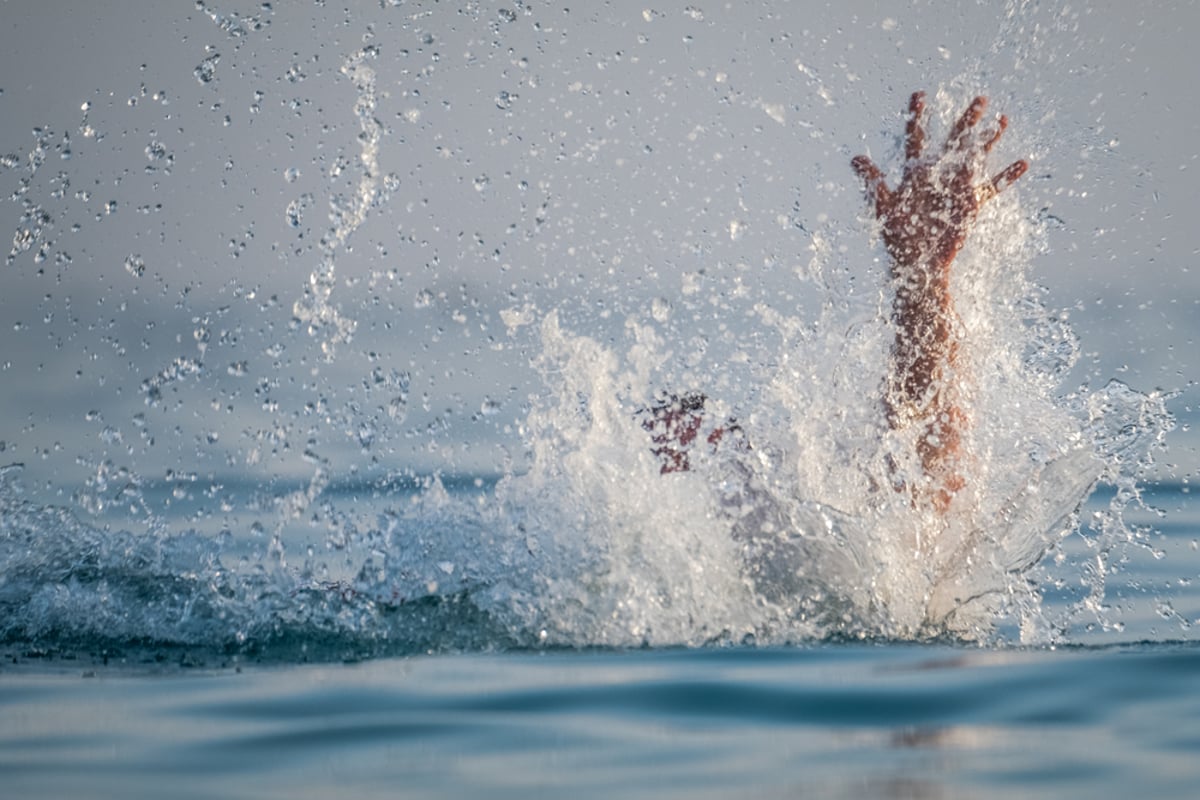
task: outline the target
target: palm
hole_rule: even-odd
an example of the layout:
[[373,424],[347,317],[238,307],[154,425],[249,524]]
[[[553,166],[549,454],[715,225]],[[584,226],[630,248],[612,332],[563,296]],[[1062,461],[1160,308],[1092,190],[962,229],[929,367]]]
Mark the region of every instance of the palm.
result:
[[985,138],[975,134],[975,127],[982,117],[987,104],[986,97],[977,97],[956,123],[940,152],[932,155],[925,152],[924,93],[918,92],[912,95],[906,133],[906,162],[903,177],[896,190],[889,189],[879,168],[866,156],[856,157],[851,164],[866,183],[882,226],[884,242],[898,267],[922,265],[947,267],[962,247],[971,224],[984,203],[1023,174],[1029,165],[1024,160],[1015,162],[987,182],[977,186],[977,176],[987,155],[999,139],[1007,125],[1006,117],[1000,116],[996,129]]

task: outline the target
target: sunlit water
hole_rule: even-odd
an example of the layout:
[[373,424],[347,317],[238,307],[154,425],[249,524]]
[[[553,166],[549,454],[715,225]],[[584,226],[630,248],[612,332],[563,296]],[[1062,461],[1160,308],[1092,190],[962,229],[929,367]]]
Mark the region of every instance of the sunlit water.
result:
[[[406,89],[399,109],[387,103],[402,80],[437,82],[439,52],[413,77],[372,29],[337,51],[338,109],[318,111],[351,131],[334,156],[314,155],[311,180],[278,210],[297,234],[279,249],[296,291],[264,296],[252,275],[233,279],[214,308],[148,283],[146,258],[131,247],[117,288],[99,291],[104,323],[80,324],[71,302],[46,291],[44,324],[70,325],[56,349],[93,361],[92,331],[129,368],[73,412],[99,434],[74,457],[83,480],[30,479],[29,450],[0,470],[0,641],[4,662],[0,759],[9,784],[27,795],[94,794],[146,796],[171,777],[174,796],[322,796],[346,784],[367,795],[540,794],[725,796],[739,787],[773,795],[940,796],[1180,792],[1198,776],[1188,757],[1200,741],[1192,625],[1199,619],[1197,517],[1187,482],[1150,482],[1174,425],[1167,391],[1140,392],[1117,380],[1078,380],[1079,348],[1067,314],[1050,307],[1030,272],[1048,252],[1054,217],[1015,188],[990,205],[954,268],[968,412],[968,486],[943,518],[892,487],[921,483],[913,430],[889,430],[880,398],[893,334],[884,265],[867,222],[773,208],[777,232],[756,240],[746,234],[768,224],[738,196],[720,237],[756,253],[783,294],[755,284],[759,269],[724,263],[695,232],[672,287],[650,266],[621,286],[641,246],[600,237],[538,165],[488,175],[469,161],[451,177],[515,218],[494,250],[451,206],[414,223],[403,215],[439,202],[404,149],[424,144],[444,162],[461,156],[419,120],[440,111]],[[30,280],[72,285],[70,171],[48,176],[51,153],[78,170],[102,169],[105,111],[85,102],[75,135],[37,127],[32,151],[5,159],[18,216],[7,266]],[[663,475],[644,426],[646,410],[668,392],[706,393],[708,427],[736,418],[743,446],[695,447],[690,471]],[[124,315],[157,291],[187,320],[169,356],[153,332],[121,333]],[[154,131],[134,177],[168,184],[186,160]],[[488,264],[486,301],[438,274],[442,258]],[[942,129],[978,88],[972,72],[930,94]],[[196,10],[239,43],[267,28],[270,17],[228,15],[199,4]],[[396,343],[390,326],[433,307],[447,317]],[[212,47],[187,78],[208,93],[225,67]],[[240,218],[230,257],[252,259],[255,220]],[[516,90],[484,98],[496,120],[513,120]],[[465,388],[476,365],[494,355],[496,386]],[[726,95],[780,125],[787,107]],[[429,49],[439,42],[416,15],[399,27]],[[419,237],[464,225],[440,255]],[[143,83],[127,108],[169,103]],[[823,79],[797,61],[815,96],[829,100]],[[367,278],[348,272],[364,250],[376,254]],[[551,263],[534,280],[507,259]],[[318,69],[316,60],[287,69],[290,85]],[[327,194],[328,224],[314,220],[315,191]],[[401,439],[424,457],[418,467],[399,457]],[[597,134],[572,159],[615,143]],[[200,107],[236,124],[207,93]],[[572,82],[561,97],[587,97],[593,89]],[[509,121],[504,144],[531,134]],[[398,308],[388,293],[402,285],[409,302]],[[525,154],[541,166],[545,142]],[[503,454],[482,466],[473,451]],[[531,98],[543,75],[520,84]],[[661,207],[689,199],[673,189]],[[118,212],[107,200],[94,222]]]

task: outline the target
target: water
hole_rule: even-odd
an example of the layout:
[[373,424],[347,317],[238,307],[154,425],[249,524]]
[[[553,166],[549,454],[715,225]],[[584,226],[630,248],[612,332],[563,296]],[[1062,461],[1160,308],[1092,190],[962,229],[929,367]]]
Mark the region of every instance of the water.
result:
[[[1104,177],[1117,139],[1064,117],[1083,89],[1055,82],[1087,37],[1077,13],[1010,3],[1000,29],[988,15],[815,28],[785,4],[751,27],[717,8],[584,19],[565,8],[464,9],[462,16],[386,3],[357,15],[198,5],[192,18],[144,23],[144,48],[103,46],[122,37],[82,36],[103,86],[51,103],[57,62],[25,46],[46,32],[31,9],[0,73],[27,76],[0,95],[30,132],[5,128],[3,225],[13,228],[3,312],[11,331],[0,392],[9,425],[0,441],[0,757],[7,784],[26,796],[187,794],[584,794],[927,796],[1182,794],[1195,781],[1198,516],[1180,449],[1192,391],[1182,332],[1139,356],[1164,382],[1087,351],[1075,321],[1123,294],[1057,304],[1040,276],[1096,272],[1078,257],[1089,194],[1125,198],[1142,190]],[[827,32],[863,30],[864,68],[893,74],[883,53],[937,43],[945,78],[929,88],[935,140],[982,85],[1013,122],[997,157],[1031,157],[1036,169],[987,207],[952,273],[962,332],[968,486],[943,517],[892,486],[921,482],[914,430],[890,430],[880,401],[893,337],[887,269],[848,165],[851,154],[888,148],[904,97],[865,104],[860,75]],[[691,469],[663,475],[645,415],[669,393],[706,393],[704,434],[734,418],[744,438],[691,448]],[[924,62],[901,59],[911,80],[930,80]]]
[[1200,655],[1193,646],[1143,644],[1053,651],[995,651],[895,645],[763,649],[669,650],[422,657],[347,665],[187,669],[169,663],[115,668],[92,665],[5,668],[0,759],[7,789],[15,796],[153,797],[165,789],[180,797],[319,797],[338,792],[367,797],[743,796],[914,797],[1068,797],[1189,796],[1199,774],[1194,755],[1200,739]]
[[[1188,796],[1200,774],[1194,757],[1200,738],[1200,655],[1185,621],[1200,618],[1198,515],[1189,492],[1158,486],[1148,497],[1172,517],[1130,514],[1131,525],[1156,521],[1155,552],[1138,550],[1109,575],[1103,619],[1082,619],[1062,635],[1077,644],[1050,646],[813,641],[765,647],[725,641],[695,648],[545,647],[512,634],[463,600],[392,607],[369,627],[338,628],[334,613],[317,614],[328,593],[256,601],[274,610],[272,633],[257,632],[248,642],[229,636],[179,643],[185,630],[167,596],[188,593],[189,571],[169,566],[166,576],[125,555],[131,586],[121,587],[110,566],[111,603],[136,588],[150,613],[96,621],[104,630],[5,644],[0,672],[0,771],[14,797],[158,797],[167,785],[177,797],[316,797],[344,791],[360,796],[688,796],[1067,797]],[[1065,613],[1091,590],[1079,579],[1043,587],[1046,614]],[[151,616],[174,635],[174,642],[145,639]],[[1093,497],[1084,516],[1107,509],[1109,497]],[[477,498],[481,491],[470,482],[454,493]],[[339,614],[355,608],[338,600]]]

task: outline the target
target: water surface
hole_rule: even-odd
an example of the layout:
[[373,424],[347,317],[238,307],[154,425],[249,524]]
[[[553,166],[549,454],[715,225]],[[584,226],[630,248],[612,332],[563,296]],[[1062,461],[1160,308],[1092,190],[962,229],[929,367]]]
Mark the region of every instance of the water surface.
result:
[[364,797],[740,796],[929,797],[1068,797],[1188,796],[1200,774],[1194,758],[1200,739],[1200,656],[1194,646],[1159,643],[1048,651],[1003,651],[900,645],[624,652],[530,653],[375,660],[362,664],[227,668],[199,672],[170,665],[107,669],[6,670],[0,760],[8,789],[21,796],[160,797],[322,797],[341,792]]

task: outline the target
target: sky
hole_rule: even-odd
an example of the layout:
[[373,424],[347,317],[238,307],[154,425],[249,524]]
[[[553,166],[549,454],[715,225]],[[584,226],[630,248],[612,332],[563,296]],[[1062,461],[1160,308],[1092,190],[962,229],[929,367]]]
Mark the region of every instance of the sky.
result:
[[[7,256],[0,306],[0,463],[22,462],[33,492],[85,501],[131,479],[153,481],[236,475],[259,481],[305,478],[321,465],[337,479],[406,470],[497,471],[520,459],[520,421],[540,388],[529,321],[557,308],[568,326],[613,341],[627,318],[670,319],[664,333],[684,355],[724,326],[746,325],[713,298],[743,295],[801,313],[815,301],[803,274],[815,234],[836,243],[836,260],[868,283],[879,268],[848,159],[861,151],[894,166],[903,109],[911,90],[944,91],[958,106],[982,92],[1012,121],[997,159],[1029,158],[1032,170],[1019,186],[1021,208],[1043,224],[1047,246],[1029,267],[1049,306],[1068,312],[1083,354],[1063,390],[1117,378],[1142,391],[1177,392],[1169,406],[1181,421],[1157,470],[1161,478],[1188,479],[1200,464],[1194,436],[1200,328],[1200,237],[1195,226],[1200,138],[1190,34],[1200,22],[1200,3],[785,2],[744,4],[465,2],[90,4],[82,7],[10,0],[0,3],[0,220]],[[679,371],[704,373],[702,360]]]

